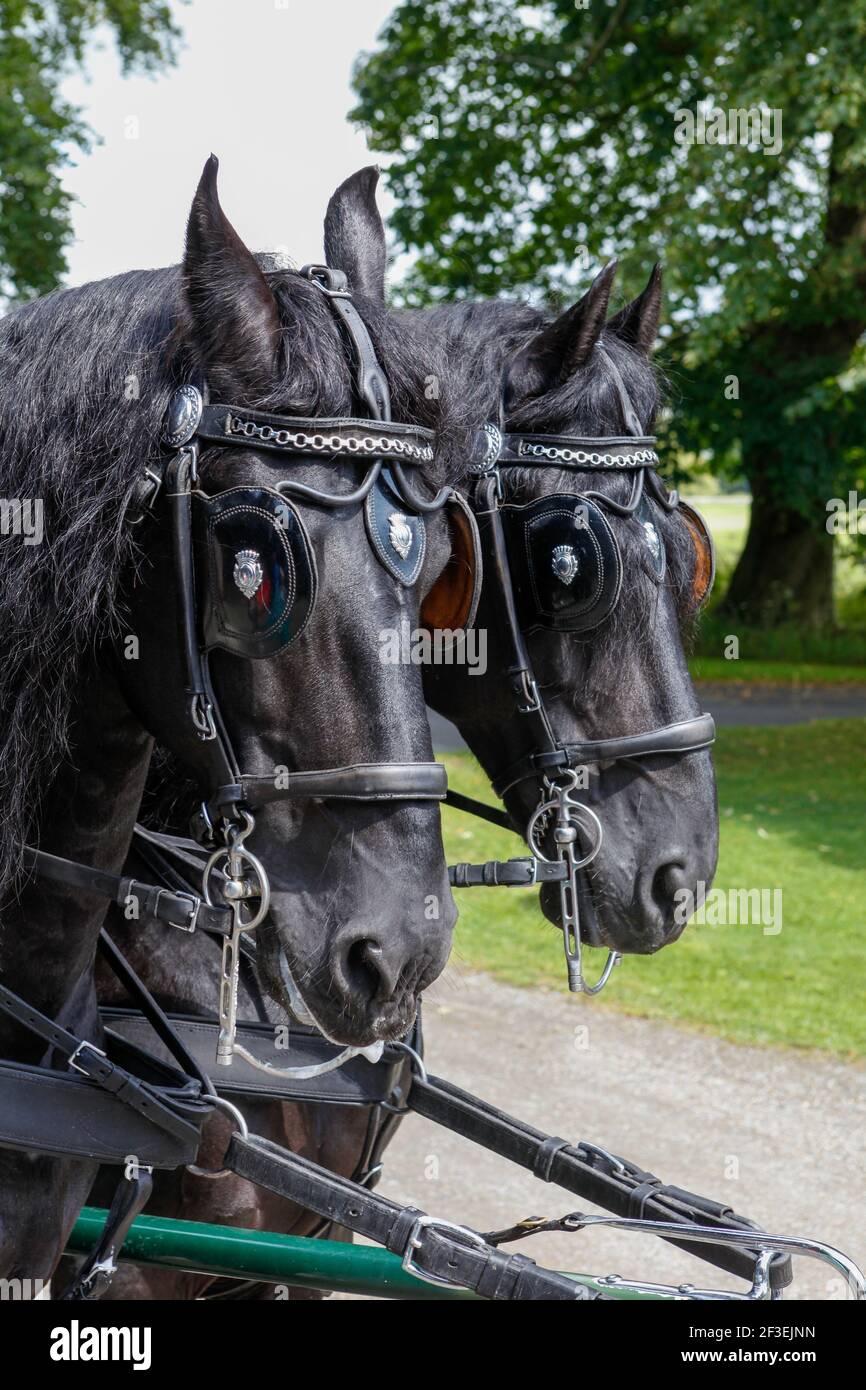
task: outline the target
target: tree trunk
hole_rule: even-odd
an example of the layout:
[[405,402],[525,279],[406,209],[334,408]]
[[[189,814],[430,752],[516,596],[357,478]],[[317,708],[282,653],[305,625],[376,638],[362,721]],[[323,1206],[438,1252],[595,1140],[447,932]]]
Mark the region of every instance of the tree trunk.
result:
[[745,547],[737,563],[720,610],[721,614],[755,627],[770,627],[786,621],[793,621],[808,629],[825,629],[833,625],[833,536],[826,531],[825,499],[816,499],[815,515],[807,517],[780,504],[777,495],[764,486],[764,469],[759,465],[751,468],[748,456],[743,462],[753,493],[750,523]]

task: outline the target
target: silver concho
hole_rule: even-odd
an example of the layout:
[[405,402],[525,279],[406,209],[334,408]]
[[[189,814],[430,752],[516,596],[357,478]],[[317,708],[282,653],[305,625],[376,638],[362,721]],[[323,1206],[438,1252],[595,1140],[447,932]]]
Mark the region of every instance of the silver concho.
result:
[[498,427],[491,423],[486,423],[483,428],[485,439],[485,452],[483,458],[469,465],[468,472],[477,475],[484,475],[492,471],[499,462],[503,441],[503,437]]
[[197,431],[203,411],[203,400],[198,388],[189,383],[175,390],[168,407],[163,437],[168,445],[179,448],[190,441]]
[[650,521],[642,521],[645,541],[653,556],[654,560],[658,563],[661,555],[661,542],[655,525]]
[[401,513],[396,512],[389,515],[388,519],[389,529],[389,540],[392,547],[401,559],[405,560],[409,554],[412,546],[413,536],[412,530],[405,516]]
[[252,598],[258,590],[263,580],[263,571],[259,555],[255,550],[241,550],[236,554],[233,572],[234,583],[247,599]]
[[566,545],[561,545],[554,548],[552,555],[552,570],[557,579],[565,585],[570,585],[578,572],[578,563],[573,547]]

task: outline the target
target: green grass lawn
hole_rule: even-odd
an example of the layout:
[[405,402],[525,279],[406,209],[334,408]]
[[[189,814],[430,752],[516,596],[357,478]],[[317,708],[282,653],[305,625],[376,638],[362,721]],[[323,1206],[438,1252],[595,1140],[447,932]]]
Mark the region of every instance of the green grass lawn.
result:
[[841,665],[812,662],[740,660],[734,661],[703,655],[695,655],[689,659],[689,668],[693,679],[717,682],[737,682],[796,687],[815,685],[866,685],[866,665]]
[[[842,720],[776,728],[720,729],[715,753],[721,814],[721,853],[716,888],[782,888],[783,924],[779,935],[764,935],[761,926],[690,926],[678,943],[652,957],[629,957],[618,967],[602,999],[582,1002],[587,1009],[616,1009],[633,1015],[677,1021],[736,1041],[813,1048],[853,1060],[866,1054],[866,875],[864,847],[866,820],[866,722]],[[478,889],[456,891],[460,914],[454,958],[513,984],[565,989],[561,937],[540,915],[535,890]],[[526,851],[516,837],[448,808],[444,814],[448,862],[510,857]],[[452,787],[492,800],[485,778],[468,753],[446,756]],[[589,973],[603,961],[602,953],[591,951]]]
[[786,683],[799,677],[785,672],[784,667],[810,667],[798,680],[819,683],[834,683],[866,679],[866,672],[855,668],[866,666],[866,571],[848,536],[836,537],[834,583],[836,624],[827,631],[813,631],[789,622],[772,630],[747,628],[742,622],[734,626],[739,642],[739,660],[722,659],[731,622],[718,618],[715,611],[725,592],[746,538],[750,507],[748,493],[709,493],[699,486],[685,489],[685,494],[707,519],[715,541],[717,557],[716,586],[698,635],[695,660],[714,669],[694,672],[718,680],[756,679]]

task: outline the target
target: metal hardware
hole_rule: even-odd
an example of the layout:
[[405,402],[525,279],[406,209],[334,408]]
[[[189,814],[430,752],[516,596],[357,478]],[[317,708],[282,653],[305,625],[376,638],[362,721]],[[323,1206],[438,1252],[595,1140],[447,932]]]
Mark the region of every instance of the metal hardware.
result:
[[84,1075],[88,1075],[87,1070],[76,1061],[85,1048],[107,1060],[107,1055],[105,1051],[87,1040],[83,1040],[78,1045],[68,1059],[68,1066],[73,1069]]
[[567,586],[572,583],[578,572],[578,563],[572,545],[560,545],[555,547],[552,553],[552,570],[556,578],[562,583]]
[[657,467],[659,460],[657,453],[651,449],[645,449],[622,453],[599,452],[535,443],[522,439],[518,448],[518,456],[524,458],[541,458],[554,462],[575,463],[586,469],[598,468],[615,470],[619,468],[648,467]]
[[575,1232],[594,1226],[607,1226],[611,1228],[669,1237],[674,1232],[677,1240],[691,1241],[761,1250],[764,1256],[758,1265],[752,1287],[747,1294],[695,1289],[690,1285],[672,1286],[631,1283],[616,1276],[609,1276],[600,1282],[636,1289],[663,1290],[677,1297],[699,1299],[753,1301],[770,1297],[768,1272],[773,1256],[778,1253],[800,1254],[828,1264],[844,1277],[855,1300],[866,1300],[866,1276],[850,1258],[833,1246],[807,1238],[775,1235],[759,1230],[736,1231],[693,1223],[672,1223],[647,1219],[585,1214],[577,1212],[564,1219],[562,1228]]
[[217,737],[217,731],[215,723],[213,708],[206,695],[197,692],[191,697],[190,706],[191,719],[199,739],[203,741],[214,741]]
[[486,423],[483,428],[485,439],[485,452],[483,458],[475,462],[470,463],[467,470],[471,475],[482,476],[491,473],[498,465],[501,454],[503,442],[503,436],[498,426],[492,423]]
[[189,443],[196,435],[202,416],[204,403],[201,392],[193,384],[185,384],[175,390],[169,403],[163,435],[163,442],[170,448],[178,449]]
[[[580,931],[578,873],[596,858],[603,842],[603,827],[596,813],[570,796],[577,783],[578,771],[570,768],[555,784],[546,781],[552,793],[550,799],[542,799],[527,825],[526,839],[536,858],[544,862],[552,862],[543,850],[542,839],[548,827],[551,813],[555,815],[553,835],[558,861],[566,866],[567,872],[559,885],[563,941],[570,991],[592,995],[600,993],[609,979],[614,968],[622,959],[620,953],[610,950],[600,979],[590,986],[583,975]],[[595,841],[589,851],[579,859],[575,852],[578,828],[595,833]]]
[[261,586],[264,575],[260,557],[257,551],[248,549],[241,549],[236,555],[233,570],[233,579],[236,586],[247,599],[251,599]]
[[532,714],[541,710],[540,696],[536,682],[526,670],[520,670],[519,675],[520,684],[524,703],[517,705],[519,714]]
[[464,1236],[469,1244],[481,1249],[487,1249],[487,1243],[480,1234],[459,1224],[437,1219],[428,1215],[420,1214],[410,1230],[402,1260],[402,1267],[405,1272],[411,1274],[425,1282],[439,1287],[448,1288],[455,1287],[451,1282],[426,1272],[414,1262],[414,1254],[422,1245],[422,1232],[429,1228],[438,1228],[456,1233]]
[[395,511],[388,516],[389,536],[389,541],[392,547],[402,560],[406,559],[412,547],[413,534],[405,515]]
[[[237,1007],[241,936],[245,932],[252,932],[266,917],[270,904],[270,885],[264,865],[243,843],[256,826],[253,815],[243,811],[244,827],[225,822],[223,830],[225,842],[210,855],[204,867],[202,877],[202,895],[207,906],[214,906],[210,892],[210,878],[219,862],[224,860],[226,881],[221,890],[233,913],[233,927],[223,941],[220,977],[218,1010],[220,1027],[216,1060],[219,1065],[230,1066],[236,1049]],[[249,895],[243,873],[244,863],[252,868],[258,881],[260,902],[257,911],[249,918],[244,917],[244,901]],[[228,884],[241,885],[241,890],[226,892]]]
[[191,934],[195,932],[202,903],[202,899],[191,893],[176,892],[171,895],[189,903],[191,908],[191,917],[186,923],[172,921],[168,924],[178,930]]

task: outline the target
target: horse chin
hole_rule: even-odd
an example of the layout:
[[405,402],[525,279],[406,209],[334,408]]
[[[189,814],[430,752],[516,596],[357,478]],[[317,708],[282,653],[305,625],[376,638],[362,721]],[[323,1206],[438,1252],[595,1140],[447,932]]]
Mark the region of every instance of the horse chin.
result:
[[385,1043],[402,1039],[411,1027],[417,1012],[417,1000],[406,998],[400,1006],[390,1005],[373,1017],[349,1016],[344,1009],[335,1008],[327,996],[323,998],[317,993],[313,999],[305,997],[293,975],[285,954],[281,952],[278,965],[279,973],[278,993],[280,1004],[291,1017],[306,1026],[315,1028],[328,1041],[336,1046],[353,1048],[373,1062],[378,1061]]

